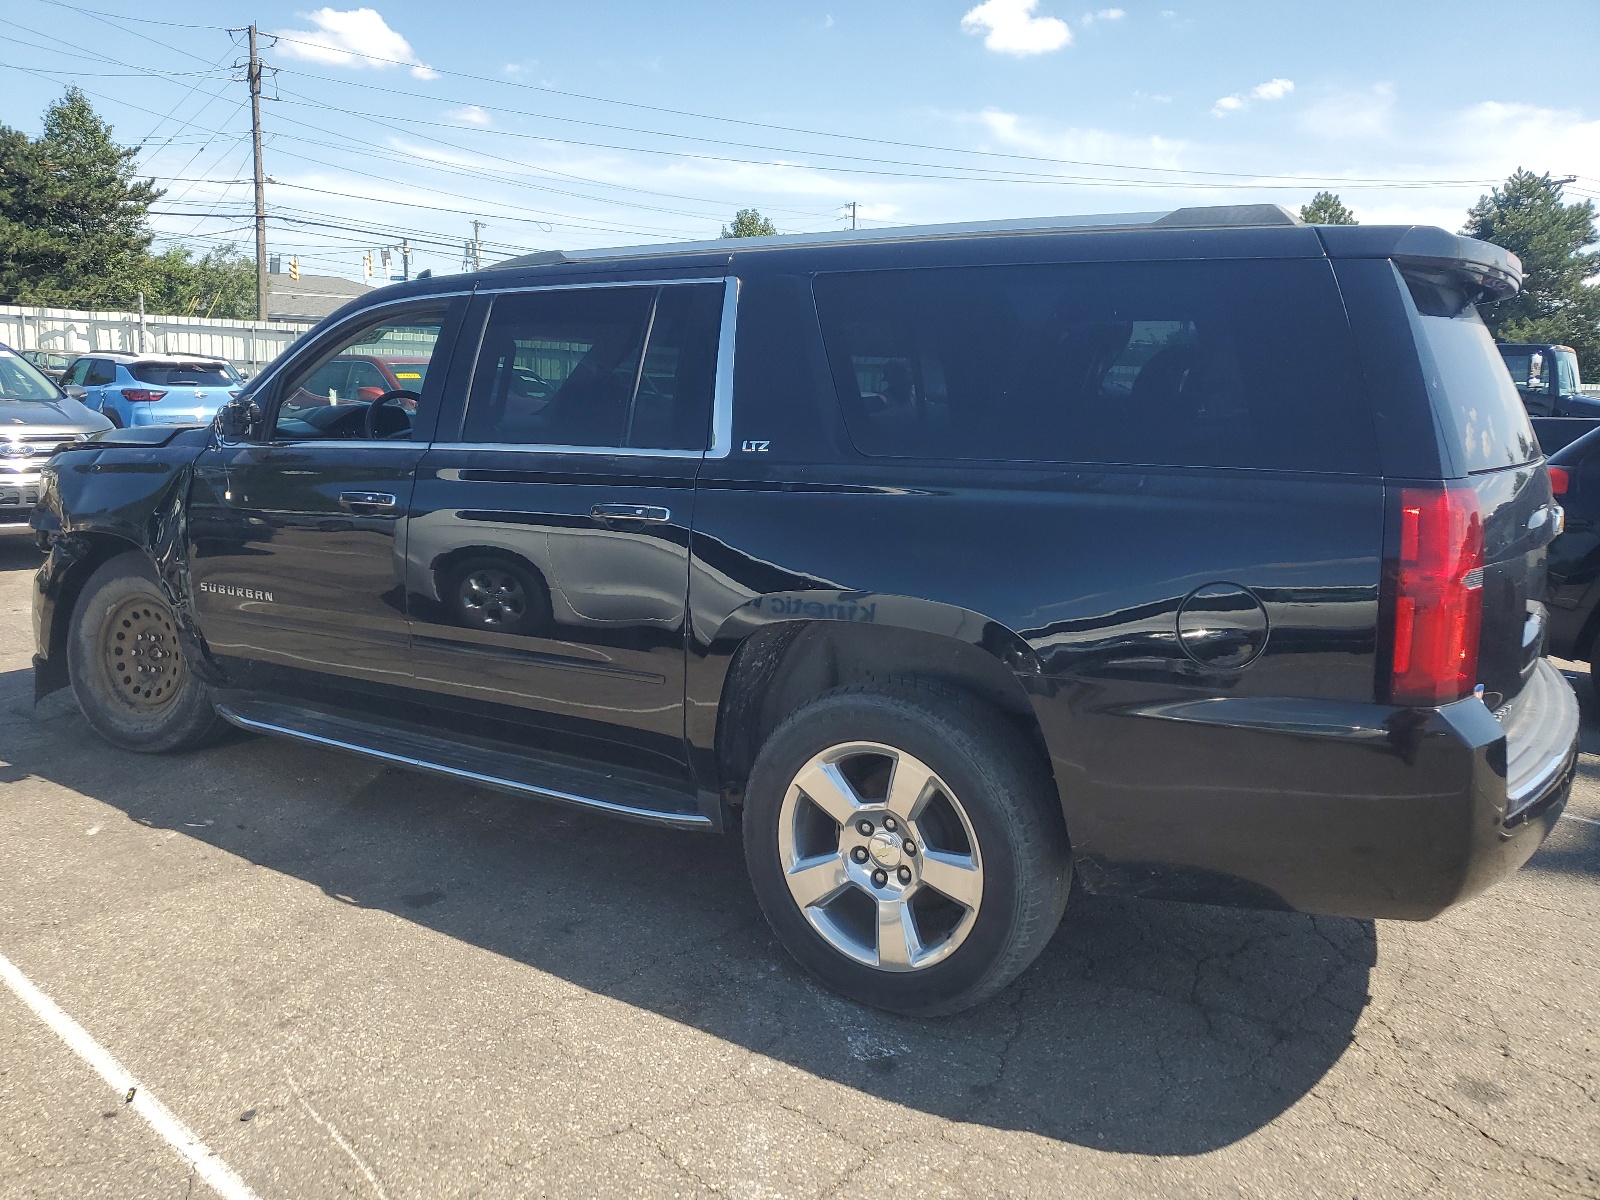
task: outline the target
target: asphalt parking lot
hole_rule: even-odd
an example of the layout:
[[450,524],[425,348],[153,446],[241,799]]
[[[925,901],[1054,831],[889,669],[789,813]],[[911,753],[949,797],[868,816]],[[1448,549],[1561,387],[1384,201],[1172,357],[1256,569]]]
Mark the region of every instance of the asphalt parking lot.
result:
[[[955,1019],[910,1022],[861,1009],[817,990],[778,949],[755,907],[735,842],[602,820],[279,742],[241,738],[194,756],[149,759],[98,743],[65,695],[33,706],[28,609],[35,555],[21,538],[0,543],[0,954],[104,1047],[260,1197],[809,1196],[1600,1196],[1600,715],[1587,697],[1583,771],[1567,817],[1529,867],[1485,897],[1423,925],[1077,898],[1042,961],[994,1003]],[[128,1197],[210,1195],[186,1161],[10,990],[0,987],[0,1197]]]

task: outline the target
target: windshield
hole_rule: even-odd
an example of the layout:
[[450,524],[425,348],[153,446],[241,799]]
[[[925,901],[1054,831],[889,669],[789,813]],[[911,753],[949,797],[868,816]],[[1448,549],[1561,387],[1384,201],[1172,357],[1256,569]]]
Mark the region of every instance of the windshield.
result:
[[390,361],[388,364],[399,388],[419,393],[423,390],[428,362],[400,362]]
[[19,401],[50,401],[58,399],[60,394],[57,388],[32,365],[9,349],[0,348],[0,400]]
[[129,365],[129,371],[137,381],[159,386],[204,387],[229,387],[238,381],[238,376],[228,364],[216,362],[163,363],[136,362]]

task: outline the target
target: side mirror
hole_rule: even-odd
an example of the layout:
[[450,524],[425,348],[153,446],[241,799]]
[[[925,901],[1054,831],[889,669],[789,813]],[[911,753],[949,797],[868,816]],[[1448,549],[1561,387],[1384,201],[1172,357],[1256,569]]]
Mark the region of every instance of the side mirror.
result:
[[258,438],[264,419],[262,411],[252,398],[244,397],[231,400],[220,408],[215,419],[215,429],[221,440],[231,442],[252,441]]
[[67,396],[81,403],[87,399],[87,392],[85,388],[77,384],[68,383],[61,386]]

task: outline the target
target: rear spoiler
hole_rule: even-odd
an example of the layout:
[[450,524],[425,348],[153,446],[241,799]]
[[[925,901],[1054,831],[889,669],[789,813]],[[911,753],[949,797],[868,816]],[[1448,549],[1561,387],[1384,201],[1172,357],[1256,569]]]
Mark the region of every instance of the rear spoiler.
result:
[[1389,258],[1406,271],[1440,283],[1448,282],[1472,292],[1482,301],[1501,300],[1519,292],[1524,279],[1520,259],[1500,246],[1427,226],[1319,226],[1315,227],[1330,258]]

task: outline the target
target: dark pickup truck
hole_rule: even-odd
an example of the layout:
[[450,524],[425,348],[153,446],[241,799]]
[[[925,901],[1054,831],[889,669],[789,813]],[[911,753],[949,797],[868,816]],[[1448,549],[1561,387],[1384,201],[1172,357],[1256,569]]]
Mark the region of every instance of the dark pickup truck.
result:
[[1600,418],[1600,396],[1584,394],[1576,351],[1564,345],[1546,344],[1501,343],[1499,349],[1525,407],[1531,417]]

